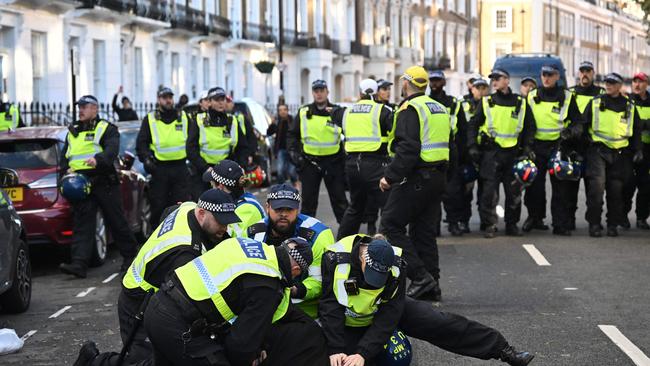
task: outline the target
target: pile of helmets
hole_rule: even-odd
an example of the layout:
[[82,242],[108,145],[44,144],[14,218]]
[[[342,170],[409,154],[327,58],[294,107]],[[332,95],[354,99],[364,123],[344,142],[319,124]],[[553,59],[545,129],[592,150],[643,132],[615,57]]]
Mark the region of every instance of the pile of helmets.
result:
[[551,155],[548,164],[548,170],[550,175],[554,176],[559,180],[576,181],[580,179],[583,169],[581,160],[576,152],[564,153],[560,148]]

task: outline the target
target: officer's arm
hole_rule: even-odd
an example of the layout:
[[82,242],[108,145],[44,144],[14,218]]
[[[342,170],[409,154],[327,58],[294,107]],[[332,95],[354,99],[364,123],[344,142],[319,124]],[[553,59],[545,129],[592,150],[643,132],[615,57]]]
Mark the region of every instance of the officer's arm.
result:
[[[264,339],[271,327],[273,315],[282,299],[282,293],[279,289],[278,279],[266,278],[259,278],[262,276],[246,276],[240,277],[242,282],[240,297],[243,306],[236,320],[225,337],[224,343],[229,361],[234,365],[250,365],[259,356]],[[271,279],[274,283],[270,283]]]
[[380,305],[378,311],[374,316],[372,324],[359,342],[357,346],[356,352],[368,360],[373,358],[380,353],[390,336],[397,327],[403,313],[405,297],[405,278],[403,270],[399,280],[399,286],[396,295],[386,303]]
[[575,97],[572,97],[568,109],[568,113],[567,117],[570,121],[569,127],[575,124],[580,124],[580,126],[583,122],[583,117],[578,107]]
[[175,270],[195,259],[198,255],[198,251],[191,250],[189,246],[181,245],[176,249],[172,249],[168,252],[155,258],[148,263],[146,267],[149,270],[145,272],[145,281],[158,288],[162,285]]
[[253,156],[256,152],[258,147],[258,143],[257,138],[254,131],[254,127],[250,120],[245,118],[244,119],[244,124],[245,122],[247,132],[246,136],[248,152],[249,156]]
[[94,155],[97,163],[97,168],[102,169],[112,169],[116,158],[119,152],[120,140],[120,135],[116,126],[109,123],[107,128],[100,141],[103,151]]
[[593,113],[592,112],[593,105],[592,101],[589,101],[585,108],[584,112],[582,116],[583,126],[583,138],[585,138],[587,142],[588,140],[589,142],[589,129],[591,125]]
[[319,305],[319,317],[325,337],[326,337],[329,354],[345,353],[345,307],[338,303],[333,290],[333,285],[334,271],[336,266],[335,253],[331,252],[327,252],[322,256],[323,293]]
[[307,300],[318,299],[322,294],[322,257],[326,248],[335,243],[335,240],[332,232],[329,228],[319,233],[312,247],[313,257],[313,262],[309,269],[309,277],[302,281],[297,287],[298,292],[296,298]]
[[411,172],[418,162],[420,157],[421,144],[420,137],[420,124],[418,114],[412,107],[409,107],[400,113],[396,125],[394,145],[395,145],[395,156],[392,162],[386,167],[384,175],[390,184],[399,182]]
[[237,161],[241,165],[245,165],[247,158],[250,154],[249,153],[247,136],[244,133],[240,125],[234,116],[232,117],[235,121],[237,128],[236,132],[231,131],[231,133],[238,133],[237,143],[233,150],[231,154],[232,159]]
[[63,147],[61,151],[61,155],[59,161],[59,165],[60,169],[59,174],[59,179],[60,179],[66,174],[68,169],[69,169],[69,162],[67,156],[66,158],[66,154],[68,147],[68,143],[67,136],[64,141]]
[[392,129],[394,120],[393,117],[393,112],[389,106],[382,105],[381,109],[380,118],[380,125],[381,131],[383,136],[387,136]]
[[203,174],[207,170],[209,166],[204,159],[200,156],[199,135],[199,129],[197,123],[195,119],[190,119],[188,122],[188,137],[186,143],[186,148],[188,159],[191,163],[197,170],[199,175]]
[[637,108],[633,108],[634,113],[633,118],[633,133],[630,139],[630,145],[633,152],[639,151],[643,151],[643,145],[641,140],[643,129],[643,122],[640,117]]
[[460,162],[466,161],[465,152],[467,144],[468,121],[466,119],[465,114],[462,108],[462,104],[457,107],[461,109],[458,111],[457,120],[457,132],[455,138],[456,147],[458,151],[458,158]]
[[522,107],[526,107],[523,129],[519,136],[519,146],[523,148],[527,147],[531,147],[533,142],[536,129],[534,117],[531,109],[529,105],[524,100]]
[[476,112],[473,116],[468,123],[467,134],[467,146],[476,145],[478,144],[478,133],[479,129],[485,122],[485,116],[483,108],[483,102],[479,101]]
[[345,110],[348,109],[345,107],[335,106],[330,114],[331,118],[331,121],[337,125],[337,126],[342,127]]
[[144,116],[136,141],[136,153],[140,161],[144,163],[147,159],[153,156],[153,152],[151,151],[150,146],[152,139],[151,133],[149,127],[148,119],[148,115]]
[[289,152],[302,154],[301,138],[300,125],[300,113],[297,113],[293,121],[293,123],[289,123],[289,126],[287,132],[287,148]]

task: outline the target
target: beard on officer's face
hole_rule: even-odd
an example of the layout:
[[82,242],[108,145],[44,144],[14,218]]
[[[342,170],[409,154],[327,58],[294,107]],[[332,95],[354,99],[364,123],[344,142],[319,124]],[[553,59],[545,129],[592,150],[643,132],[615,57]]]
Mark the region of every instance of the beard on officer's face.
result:
[[277,218],[269,220],[270,226],[272,230],[279,234],[287,237],[292,235],[295,231],[296,221],[291,221],[288,217],[280,215]]

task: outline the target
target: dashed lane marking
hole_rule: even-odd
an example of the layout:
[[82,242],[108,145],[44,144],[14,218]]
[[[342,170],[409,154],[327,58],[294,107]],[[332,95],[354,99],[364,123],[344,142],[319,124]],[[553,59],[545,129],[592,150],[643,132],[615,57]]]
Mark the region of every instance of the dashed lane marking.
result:
[[533,259],[536,263],[537,265],[542,266],[549,266],[551,265],[537,248],[532,244],[523,244],[523,247]]
[[38,331],[36,330],[31,330],[29,331],[20,338],[22,339],[20,340],[25,341],[32,336]]
[[579,289],[575,287],[567,287],[563,289],[569,291],[575,291]]
[[650,366],[650,358],[644,354],[641,350],[626,337],[620,331],[616,326],[610,325],[598,325],[601,331],[606,335],[633,361],[635,365],[640,366]]
[[91,292],[97,288],[95,287],[89,287],[87,290],[83,291],[82,291],[75,296],[78,298],[85,297],[87,295]]
[[71,308],[72,307],[68,305],[59,310],[53,314],[48,317],[51,319],[52,319],[56,318]]
[[112,274],[104,280],[101,282],[105,284],[111,281],[120,274],[118,273],[114,273]]

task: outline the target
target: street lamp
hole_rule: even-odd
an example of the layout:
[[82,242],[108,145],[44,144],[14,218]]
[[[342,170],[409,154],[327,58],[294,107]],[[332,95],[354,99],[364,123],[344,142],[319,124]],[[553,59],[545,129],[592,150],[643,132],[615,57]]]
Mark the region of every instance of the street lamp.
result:
[[596,25],[597,36],[596,39],[597,47],[596,66],[596,78],[598,77],[600,69],[599,70],[600,46],[600,36],[599,32],[601,27],[599,26],[601,25]]

